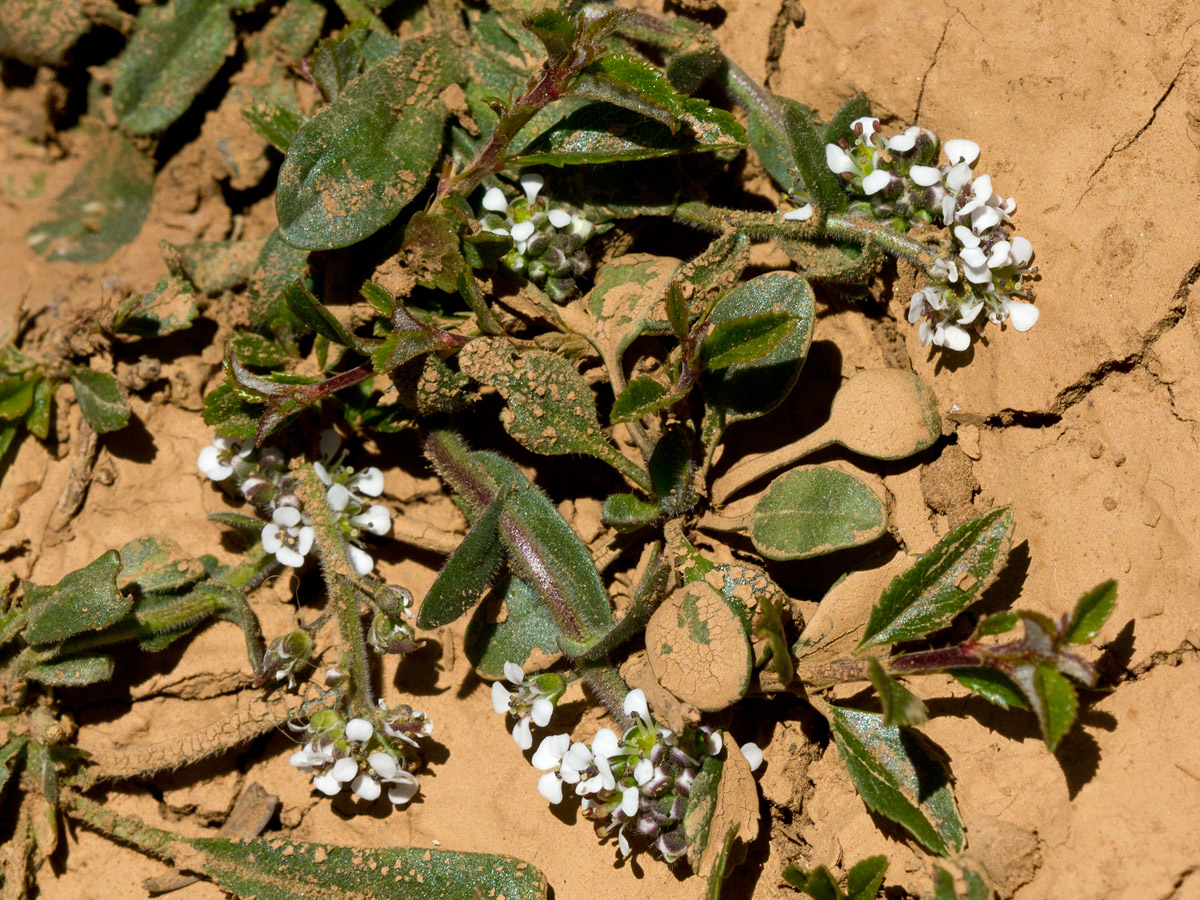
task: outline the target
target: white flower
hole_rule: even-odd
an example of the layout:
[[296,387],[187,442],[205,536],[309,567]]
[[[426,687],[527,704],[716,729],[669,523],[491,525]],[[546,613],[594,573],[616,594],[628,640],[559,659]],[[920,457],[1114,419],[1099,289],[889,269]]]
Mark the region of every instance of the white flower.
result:
[[1002,315],[998,318],[1001,322],[1006,319],[1011,322],[1015,330],[1019,332],[1025,332],[1031,329],[1039,318],[1040,311],[1034,304],[1009,298],[1002,302]]
[[349,479],[348,486],[350,490],[371,497],[379,497],[384,487],[384,477],[382,471],[373,465],[354,475]]
[[608,728],[601,728],[594,736],[591,747],[594,759],[603,758],[608,759],[618,754],[619,750],[619,740],[615,732]]
[[337,512],[341,512],[345,510],[351,497],[350,491],[343,484],[332,484],[327,491],[326,501],[331,510]]
[[793,209],[783,214],[784,219],[790,221],[806,221],[812,217],[814,211],[812,203],[807,203],[795,209]]
[[563,209],[552,209],[547,212],[547,217],[552,226],[558,229],[562,229],[568,227],[572,222],[572,215]]
[[332,778],[340,783],[345,783],[354,780],[358,773],[358,764],[352,757],[343,757],[335,762],[329,774]]
[[347,557],[354,572],[361,577],[368,575],[374,569],[374,559],[370,554],[358,547],[352,544],[346,544]]
[[857,137],[865,146],[874,147],[874,137],[880,133],[880,124],[878,119],[873,117],[868,116],[854,120],[851,124],[851,129]]
[[360,743],[364,743],[370,740],[374,731],[373,725],[368,720],[361,718],[355,718],[346,723],[344,733],[347,740]]
[[837,145],[831,143],[825,145],[827,166],[833,172],[838,175],[847,174],[858,174],[860,170],[852,158],[847,152]]
[[528,203],[532,206],[535,202],[538,194],[544,185],[544,179],[540,174],[532,173],[525,173],[520,176],[519,181],[525,194]]
[[742,754],[749,766],[751,772],[756,771],[761,765],[763,761],[763,751],[754,743],[744,743],[740,748]]
[[197,466],[201,472],[213,481],[222,481],[233,474],[235,461],[249,456],[253,451],[253,443],[236,441],[231,438],[218,435],[210,445],[203,448],[197,456]]
[[528,241],[536,231],[536,227],[532,221],[527,220],[511,226],[510,233],[514,241],[521,242]]
[[505,715],[509,712],[511,698],[515,695],[504,687],[500,681],[492,682],[491,688],[491,692],[494,711],[498,714]]
[[385,506],[374,504],[364,512],[352,517],[350,521],[355,527],[366,530],[373,534],[381,536],[386,535],[391,528],[391,518],[389,510]]
[[506,213],[508,209],[508,204],[503,192],[500,188],[492,187],[485,194],[482,201],[482,206],[486,210],[500,214]]
[[365,773],[360,773],[351,783],[351,788],[354,793],[364,801],[371,802],[377,799],[380,795],[382,791],[380,783]]
[[417,793],[419,789],[419,783],[415,776],[405,770],[400,769],[394,778],[385,780],[390,786],[388,792],[388,798],[390,802],[398,806],[408,803]]
[[512,736],[514,741],[521,750],[529,750],[532,746],[533,740],[531,730],[531,719],[528,717],[521,717],[514,726],[512,732]]
[[314,529],[308,525],[300,526],[301,512],[294,507],[278,507],[272,514],[272,523],[263,527],[261,536],[264,549],[267,553],[272,553],[281,564],[293,567],[300,567],[304,562],[304,557],[312,547],[314,539]]
[[914,165],[909,170],[909,176],[918,186],[925,187],[929,187],[941,183],[941,172],[938,168],[931,166]]
[[969,166],[978,159],[980,152],[979,145],[971,141],[963,139],[954,139],[946,142],[945,147],[946,154],[952,165],[963,163]]
[[623,704],[623,710],[626,715],[637,718],[648,724],[650,723],[650,716],[644,691],[639,688],[629,692],[624,699]]

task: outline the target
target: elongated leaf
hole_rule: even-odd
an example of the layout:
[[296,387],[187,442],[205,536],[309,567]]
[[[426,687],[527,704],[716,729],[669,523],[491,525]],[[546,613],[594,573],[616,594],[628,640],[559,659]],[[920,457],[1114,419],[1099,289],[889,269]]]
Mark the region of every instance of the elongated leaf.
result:
[[114,108],[123,127],[131,133],[145,134],[164,130],[181,115],[215,75],[232,49],[235,34],[226,3],[212,0],[174,0],[165,7],[145,6],[142,10],[137,31],[118,61],[113,91]]
[[701,345],[701,357],[707,370],[723,369],[735,364],[746,364],[756,361],[772,351],[788,334],[798,319],[785,313],[765,313],[728,320],[720,323],[710,332]]
[[838,143],[839,140],[844,139],[851,144],[856,137],[852,130],[852,123],[857,119],[869,116],[871,112],[869,102],[865,94],[859,93],[847,100],[820,131],[820,139],[822,143]]
[[259,417],[262,411],[262,405],[249,403],[233,390],[234,381],[227,379],[205,396],[202,417],[205,424],[212,426],[220,434],[237,439],[243,440],[255,437]]
[[601,430],[592,390],[570,361],[556,354],[538,350],[517,354],[504,338],[483,338],[472,341],[460,354],[460,369],[479,382],[494,386],[507,402],[508,409],[502,420],[510,435],[528,449],[547,455],[584,454],[593,456],[611,465],[643,486],[648,488],[648,477],[618,452]]
[[417,618],[418,626],[425,629],[437,628],[454,622],[476,603],[490,584],[500,566],[502,546],[499,533],[499,524],[502,511],[504,494],[500,493],[474,524],[460,545],[447,560],[421,605]]
[[664,499],[671,497],[680,498],[690,498],[686,502],[690,505],[694,467],[692,457],[693,436],[688,428],[676,425],[666,428],[655,446],[648,464],[652,490],[655,496]]
[[107,260],[118,248],[135,240],[148,215],[153,194],[154,165],[152,160],[137,149],[129,139],[119,132],[114,131],[101,136],[93,146],[94,155],[79,171],[51,208],[52,219],[33,226],[27,236],[27,242],[38,253],[49,260],[87,264]]
[[282,238],[294,247],[311,250],[343,247],[358,242],[392,221],[423,187],[440,152],[447,109],[437,97],[446,84],[440,44],[408,40],[397,53],[363,73],[341,95],[302,127],[290,146],[280,173],[276,204]]
[[1063,643],[1072,644],[1089,644],[1099,632],[1115,608],[1117,583],[1111,580],[1105,582],[1083,595],[1074,608],[1062,639]]
[[534,590],[522,579],[512,578],[505,583],[503,593],[505,612],[503,621],[491,621],[487,614],[490,604],[486,603],[480,607],[468,628],[464,640],[466,654],[482,677],[493,679],[504,677],[504,664],[509,661],[519,664],[528,673],[542,669],[559,657],[558,640],[560,631],[553,618]]
[[82,414],[90,426],[98,433],[105,433],[121,429],[127,424],[131,411],[122,391],[113,375],[81,366],[72,366],[70,380]]
[[295,111],[275,103],[260,101],[244,108],[242,112],[243,117],[258,135],[280,151],[286,153],[306,119]]
[[928,553],[923,555],[913,567],[890,584],[871,613],[860,648],[884,645],[920,637],[946,625],[974,601],[980,592],[995,580],[1007,557],[1012,538],[1013,518],[1011,509],[1003,507],[991,511],[958,527],[943,539]]
[[283,365],[292,357],[271,340],[253,332],[237,332],[228,339],[228,345],[235,357],[245,364],[260,367],[275,368]]
[[59,66],[73,45],[93,24],[83,3],[60,0],[7,0],[0,4],[0,58],[17,60],[31,66]]
[[1012,679],[1021,689],[1030,707],[1036,714],[1047,746],[1053,753],[1061,739],[1072,727],[1078,711],[1078,700],[1075,687],[1067,677],[1050,665],[1031,664],[1015,666],[1011,672]]
[[828,466],[808,466],[794,469],[774,480],[755,507],[752,516],[750,534],[757,550],[769,559],[804,559],[871,542],[882,535],[887,525],[886,507],[878,494],[862,479]]
[[769,313],[783,313],[797,318],[796,324],[787,336],[768,354],[750,363],[737,363],[721,370],[705,373],[701,381],[706,393],[720,412],[724,424],[762,416],[780,404],[795,385],[808,353],[812,338],[814,301],[810,287],[803,278],[792,273],[774,272],[758,276],[729,292],[713,309],[711,320],[715,325],[741,317]]
[[1028,708],[1028,704],[1018,687],[1006,675],[994,669],[981,667],[979,668],[956,669],[949,672],[955,679],[985,699],[1003,709],[1016,708],[1023,709]]
[[615,400],[610,415],[610,422],[614,424],[632,422],[658,411],[680,399],[652,378],[644,376],[633,379]]
[[825,145],[815,127],[811,115],[797,106],[789,106],[785,112],[787,128],[797,166],[816,210],[817,217],[845,208],[848,204],[848,197],[839,178],[827,165]]
[[25,589],[25,603],[28,619],[25,637],[30,644],[45,644],[56,643],[74,635],[105,628],[115,623],[129,612],[133,604],[133,598],[120,594],[115,581],[121,565],[117,551],[109,550],[87,566],[69,573],[56,585],[44,587],[27,585]]
[[[50,418],[54,402],[54,397],[58,384],[54,378],[40,378],[35,383],[32,403],[25,417],[25,423],[32,434],[44,440],[49,436]],[[0,457],[7,449],[7,443],[0,447]]]
[[579,95],[612,103],[663,123],[673,132],[677,129],[678,113],[682,111],[685,98],[674,89],[666,75],[646,61],[628,54],[611,54],[600,57],[583,70],[576,91]]
[[663,513],[657,504],[646,502],[629,493],[616,493],[606,498],[602,511],[602,521],[620,532],[629,533],[654,523]]
[[882,715],[841,708],[818,701],[817,708],[828,720],[841,757],[858,791],[868,808],[900,824],[931,852],[944,855],[961,850],[965,844],[964,828],[953,796],[948,772],[923,746],[916,735],[903,729],[883,725]]
[[352,333],[314,296],[308,291],[299,280],[286,287],[282,295],[283,301],[291,312],[302,322],[318,334],[332,342],[348,348],[365,349],[367,342]]
[[744,133],[730,114],[693,99],[686,99],[680,119],[686,126],[673,131],[662,123],[608,103],[594,103],[574,113],[544,133],[512,162],[520,166],[547,165],[557,166],[627,162],[688,153],[741,149],[744,145]]
[[31,377],[23,376],[0,377],[0,418],[11,420],[24,417],[33,404],[37,380],[36,376]]
[[877,894],[883,882],[888,866],[887,856],[874,856],[862,860],[853,866],[847,876],[847,900],[876,900]]
[[928,711],[924,703],[898,681],[886,673],[877,659],[873,658],[868,661],[870,677],[880,699],[884,726],[909,726],[921,724],[928,720]]
[[113,657],[106,655],[92,655],[72,658],[34,666],[26,673],[29,680],[52,686],[82,686],[109,680],[112,676],[114,669]]

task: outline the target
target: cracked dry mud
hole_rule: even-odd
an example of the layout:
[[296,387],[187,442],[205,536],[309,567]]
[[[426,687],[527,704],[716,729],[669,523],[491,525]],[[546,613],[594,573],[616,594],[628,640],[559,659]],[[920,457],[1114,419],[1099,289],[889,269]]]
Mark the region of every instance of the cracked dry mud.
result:
[[[750,73],[827,114],[856,89],[868,91],[887,127],[918,121],[944,138],[968,137],[984,148],[979,168],[1019,201],[1017,227],[1037,248],[1041,320],[1028,335],[995,332],[963,357],[927,353],[903,319],[911,277],[903,271],[879,299],[883,315],[869,320],[839,305],[823,305],[806,379],[829,389],[863,367],[909,364],[934,389],[949,436],[915,461],[874,466],[889,490],[895,539],[913,553],[926,550],[969,510],[1010,503],[1018,524],[1016,550],[994,598],[1053,613],[1106,577],[1120,579],[1119,606],[1100,638],[1115,692],[1093,696],[1078,728],[1049,756],[1030,717],[989,707],[946,682],[922,686],[934,717],[925,729],[951,756],[973,856],[992,872],[1005,898],[1182,899],[1200,897],[1200,614],[1200,477],[1197,473],[1200,398],[1200,310],[1193,298],[1200,266],[1200,12],[1192,0],[1026,1],[957,6],[931,0],[727,0],[690,4]],[[618,866],[613,848],[598,846],[587,822],[547,809],[534,792],[536,774],[515,749],[448,634],[408,667],[437,665],[417,686],[439,742],[413,807],[349,816],[354,807],[318,801],[287,765],[288,738],[269,734],[209,767],[112,794],[115,808],[195,834],[220,824],[245,782],[256,780],[281,797],[280,821],[300,838],[362,844],[411,844],[522,855],[545,871],[558,900],[703,897],[700,879],[680,880],[655,861]],[[222,502],[194,471],[195,453],[209,438],[195,411],[202,386],[215,376],[225,326],[207,326],[186,339],[215,343],[164,364],[172,400],[154,386],[133,399],[140,426],[100,440],[95,481],[77,518],[61,532],[49,528],[72,465],[27,440],[0,490],[0,542],[5,564],[44,584],[141,533],[170,533],[196,554],[219,546],[218,530],[202,518]],[[98,304],[114,289],[148,290],[164,271],[157,242],[225,238],[233,224],[201,137],[171,162],[142,237],[100,267],[48,266],[28,252],[23,235],[86,158],[79,152],[54,160],[21,136],[37,126],[37,84],[0,93],[0,179],[21,186],[45,171],[43,200],[3,195],[1,320],[22,300],[31,309]],[[929,890],[928,860],[868,815],[835,757],[807,740],[803,722],[773,719],[763,705],[760,732],[737,735],[765,746],[763,830],[726,896],[793,897],[778,885],[782,864],[847,864],[875,852],[890,856],[889,882],[916,896]],[[246,668],[239,634],[218,623],[123,687],[101,695],[81,718],[83,746],[100,750],[163,739],[232,709]],[[133,898],[166,867],[79,830],[40,883],[43,898]],[[455,522],[428,470],[390,472],[387,494]],[[421,594],[431,582],[439,559],[396,550],[383,559],[383,574]],[[287,584],[255,601],[269,633],[290,627]],[[272,224],[269,201],[244,210],[245,235],[265,234]],[[777,412],[813,427],[822,417],[793,405]],[[202,882],[173,895],[191,900],[221,896]],[[751,173],[751,190],[771,191]]]

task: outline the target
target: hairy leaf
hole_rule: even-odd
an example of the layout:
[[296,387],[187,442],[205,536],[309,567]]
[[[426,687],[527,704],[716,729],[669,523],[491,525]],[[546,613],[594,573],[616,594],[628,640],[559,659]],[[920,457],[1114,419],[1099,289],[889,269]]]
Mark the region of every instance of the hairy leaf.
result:
[[669,391],[652,378],[644,376],[635,378],[631,381],[616,399],[610,413],[610,423],[615,424],[632,422],[665,408],[680,399],[675,393]]
[[757,550],[769,559],[804,559],[871,542],[884,533],[887,523],[886,508],[876,491],[862,479],[829,466],[808,466],[794,469],[775,479],[755,507],[752,516],[750,534]]
[[869,619],[860,649],[921,637],[946,625],[974,601],[980,592],[995,580],[1007,557],[1012,538],[1013,520],[1011,509],[1003,507],[991,511],[958,527],[920,558],[909,571],[896,578],[884,592]]
[[663,513],[657,504],[646,502],[629,493],[615,493],[606,498],[602,511],[602,522],[622,533],[630,533],[654,523]]
[[534,590],[520,578],[511,578],[504,583],[502,592],[505,614],[502,621],[493,621],[489,612],[491,604],[486,602],[480,606],[467,629],[464,642],[467,655],[482,677],[493,679],[504,677],[504,664],[509,661],[519,664],[528,673],[541,669],[559,657],[558,639],[560,631],[553,618]]
[[27,679],[51,686],[83,686],[109,680],[112,676],[114,669],[113,657],[106,655],[93,655],[76,657],[42,664],[30,668],[26,673]]
[[131,412],[128,402],[113,375],[97,371],[84,366],[71,366],[70,381],[84,418],[97,433],[105,433],[121,429],[128,423]]
[[190,327],[198,314],[197,298],[191,285],[178,276],[163,276],[151,291],[131,297],[119,306],[113,317],[112,329],[115,333],[134,335],[140,337],[158,337],[173,333]]
[[437,628],[454,622],[476,603],[490,584],[500,566],[502,546],[499,533],[499,523],[503,509],[504,495],[501,491],[474,523],[467,535],[443,566],[421,605],[417,618],[418,626],[425,629]]
[[965,844],[964,828],[953,796],[948,772],[926,749],[916,734],[893,726],[885,726],[881,715],[842,708],[819,701],[815,705],[829,721],[839,753],[860,795],[868,807],[900,824],[931,852],[944,855],[961,850]]
[[45,644],[56,643],[83,632],[101,630],[115,623],[129,612],[133,604],[133,598],[120,594],[115,580],[122,564],[117,552],[109,550],[87,566],[67,574],[56,585],[44,587],[25,585],[25,607],[28,619],[25,637],[30,644]]
[[[148,536],[134,539],[125,544],[119,552],[122,567],[117,577],[117,585],[123,591],[135,586],[142,593],[179,591],[195,583],[205,576],[206,572],[203,564],[198,560],[187,557],[180,545],[172,539]],[[262,523],[254,519],[260,531]]]
[[827,165],[825,143],[818,134],[810,114],[796,105],[788,107],[785,113],[787,129],[796,162],[818,217],[841,210],[848,205],[848,197],[839,178]]

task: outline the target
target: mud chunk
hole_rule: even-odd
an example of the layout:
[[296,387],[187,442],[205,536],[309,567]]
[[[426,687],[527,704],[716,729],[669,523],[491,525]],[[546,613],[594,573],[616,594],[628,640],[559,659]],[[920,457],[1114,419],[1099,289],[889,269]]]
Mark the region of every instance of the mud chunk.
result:
[[974,513],[972,499],[980,490],[980,485],[973,473],[970,460],[958,447],[950,446],[936,460],[922,468],[920,480],[926,504],[933,511],[948,517],[950,529],[973,517]]

